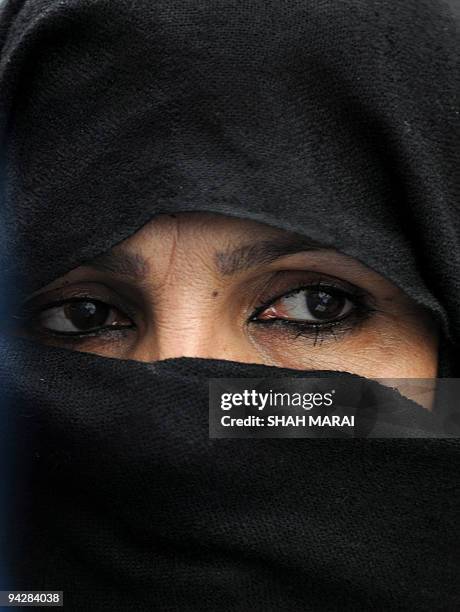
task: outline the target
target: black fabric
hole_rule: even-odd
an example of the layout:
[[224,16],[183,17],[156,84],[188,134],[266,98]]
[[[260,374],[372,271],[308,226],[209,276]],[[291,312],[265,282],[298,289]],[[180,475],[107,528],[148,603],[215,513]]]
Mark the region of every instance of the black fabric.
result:
[[331,244],[381,272],[439,315],[458,346],[460,331],[460,300],[459,127],[458,98],[459,84],[458,23],[449,4],[442,0],[412,0],[398,3],[397,10],[391,0],[206,2],[170,1],[9,0],[4,4],[0,38],[1,50],[0,89],[3,187],[1,213],[5,236],[1,243],[2,261],[14,252],[14,260],[7,263],[15,282],[36,287],[132,233],[159,211],[208,210],[262,220]]
[[[15,391],[4,395],[13,417],[3,448],[13,448],[17,463],[10,489],[11,515],[6,547],[16,553],[10,564],[9,588],[64,589],[65,610],[257,611],[338,610],[455,610],[458,606],[458,499],[452,485],[458,481],[458,440],[356,440],[338,439],[210,440],[208,436],[208,377],[338,376],[351,395],[361,393],[362,384],[368,389],[367,400],[377,407],[396,393],[352,374],[332,372],[307,372],[217,360],[180,358],[149,364],[123,361],[43,347],[24,340],[2,345],[2,356],[16,367],[13,382],[10,371],[0,370],[0,386]],[[414,404],[400,396],[399,406],[414,411]],[[419,423],[429,413],[420,407]]]
[[[122,0],[6,0],[0,9],[0,261],[2,294],[19,298],[127,237],[160,212],[210,211],[261,221],[326,243],[376,269],[433,312],[441,324],[440,375],[460,375],[460,270],[458,5],[451,0],[248,1]],[[209,376],[282,376],[282,369],[210,360],[180,359],[148,365],[75,353],[18,340],[0,343],[0,376],[7,521],[4,550],[8,552],[4,588],[65,589],[66,610],[436,610],[459,609],[458,502],[459,445],[457,440],[209,440],[207,429],[207,383]],[[421,428],[436,428],[436,420],[420,411]],[[388,391],[361,380],[376,397]],[[342,374],[352,387],[358,382],[351,374]],[[414,407],[399,398],[404,410]]]

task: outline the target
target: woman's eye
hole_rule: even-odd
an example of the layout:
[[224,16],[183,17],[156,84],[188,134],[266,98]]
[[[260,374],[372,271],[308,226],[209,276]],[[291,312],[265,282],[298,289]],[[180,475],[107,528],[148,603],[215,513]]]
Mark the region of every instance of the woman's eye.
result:
[[79,299],[65,302],[42,310],[35,316],[34,327],[38,327],[58,334],[79,335],[97,331],[106,328],[118,329],[132,326],[132,321],[124,315],[116,308],[98,300]]
[[262,321],[272,319],[298,321],[315,324],[328,323],[343,319],[355,309],[355,304],[344,292],[335,288],[321,287],[323,288],[303,288],[280,297],[256,315],[256,320]]

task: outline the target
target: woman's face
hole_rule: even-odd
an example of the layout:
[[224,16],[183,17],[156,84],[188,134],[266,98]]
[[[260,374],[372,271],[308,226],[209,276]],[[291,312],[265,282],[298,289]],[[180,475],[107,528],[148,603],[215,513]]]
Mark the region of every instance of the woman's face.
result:
[[182,213],[175,215],[160,215],[108,253],[80,266],[31,296],[26,305],[26,321],[20,332],[47,344],[123,359],[150,361],[182,356],[214,358],[300,369],[344,370],[373,378],[433,378],[437,370],[437,335],[435,325],[425,312],[389,281],[357,261],[333,250],[320,248],[307,239],[255,222],[205,213]]

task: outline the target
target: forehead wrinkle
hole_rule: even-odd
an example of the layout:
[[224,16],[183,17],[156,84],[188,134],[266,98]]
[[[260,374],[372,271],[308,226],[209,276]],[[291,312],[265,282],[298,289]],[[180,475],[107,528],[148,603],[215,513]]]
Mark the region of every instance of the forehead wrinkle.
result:
[[270,240],[265,240],[250,244],[246,244],[236,248],[216,252],[214,256],[214,262],[217,269],[222,275],[231,275],[248,269],[256,265],[267,264],[272,262],[280,257],[295,253],[317,250],[322,250],[328,247],[312,240],[305,238],[298,239]]

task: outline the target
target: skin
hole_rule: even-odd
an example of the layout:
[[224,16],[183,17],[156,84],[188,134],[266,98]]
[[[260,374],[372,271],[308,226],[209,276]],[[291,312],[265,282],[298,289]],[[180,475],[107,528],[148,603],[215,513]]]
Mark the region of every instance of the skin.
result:
[[[429,315],[389,281],[356,260],[295,235],[256,222],[207,213],[181,213],[176,215],[159,215],[109,253],[71,271],[31,296],[26,305],[27,317],[21,333],[47,344],[123,359],[152,361],[181,356],[214,358],[300,369],[323,369],[348,371],[371,378],[436,378],[438,339],[437,327]],[[68,299],[84,301],[97,300],[111,306],[105,330],[78,335],[65,335],[55,330],[69,324]],[[318,297],[318,291],[325,292],[335,305],[335,320],[323,319],[329,313],[326,307],[319,322],[305,304],[307,296]],[[416,399],[430,409],[432,396],[429,390]],[[311,317],[298,322],[304,327],[300,329],[291,321],[305,314]],[[287,298],[282,297],[301,287],[305,288]]]

